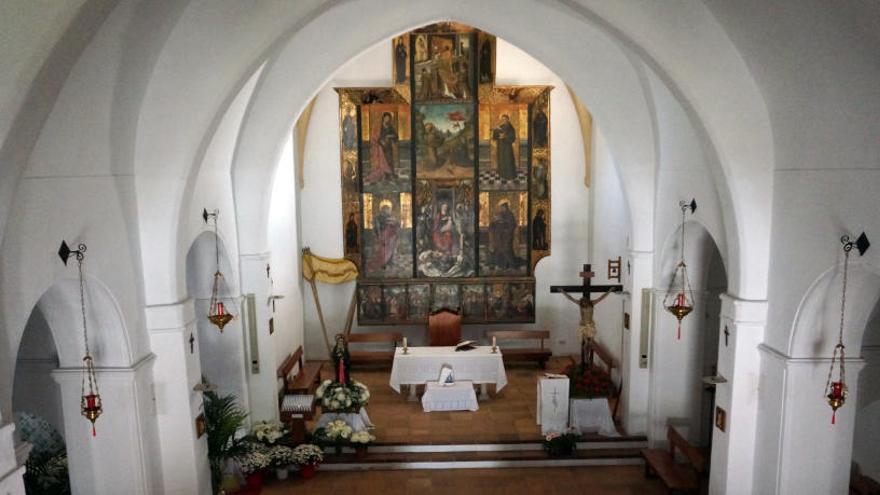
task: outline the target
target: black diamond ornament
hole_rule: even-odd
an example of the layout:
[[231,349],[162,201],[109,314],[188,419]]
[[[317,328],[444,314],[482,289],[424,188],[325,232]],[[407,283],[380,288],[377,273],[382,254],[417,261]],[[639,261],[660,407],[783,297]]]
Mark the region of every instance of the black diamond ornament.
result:
[[694,213],[697,208],[697,203],[694,198],[689,205],[693,215],[693,213]]
[[202,216],[204,220],[204,221],[207,225],[208,221],[209,215],[206,209],[203,209],[203,213]]
[[870,243],[865,233],[866,232],[862,232],[860,236],[856,239],[855,245],[859,252],[860,256],[864,255],[864,254],[868,249],[870,247]]
[[71,253],[72,252],[68,245],[63,239],[61,245],[58,251],[58,255],[66,266]]

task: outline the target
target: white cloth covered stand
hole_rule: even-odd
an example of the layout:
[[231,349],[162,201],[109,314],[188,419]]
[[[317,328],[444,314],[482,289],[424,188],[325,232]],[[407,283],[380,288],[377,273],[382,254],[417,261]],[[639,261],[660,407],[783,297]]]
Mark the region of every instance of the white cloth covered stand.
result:
[[617,431],[612,418],[610,409],[607,398],[603,397],[594,399],[571,399],[570,404],[570,426],[582,434],[588,432],[597,432],[601,435],[611,437],[615,437],[620,436]]
[[343,420],[356,432],[374,428],[374,426],[371,422],[366,410],[362,407],[358,413],[322,413],[317,422],[316,428],[326,427],[326,425],[335,420]]
[[445,386],[437,382],[427,382],[425,392],[422,398],[422,404],[424,412],[439,411],[477,411],[479,407],[476,395],[474,389],[474,384],[470,381],[460,381]]

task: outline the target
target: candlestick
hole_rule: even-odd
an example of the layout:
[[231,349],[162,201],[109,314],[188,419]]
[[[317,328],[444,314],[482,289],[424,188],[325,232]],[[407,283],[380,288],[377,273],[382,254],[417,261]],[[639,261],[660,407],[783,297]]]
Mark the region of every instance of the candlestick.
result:
[[403,339],[403,353],[406,354],[408,353],[408,344],[407,339],[405,336]]
[[492,353],[496,353],[497,351],[497,349],[496,336],[493,336],[492,339]]

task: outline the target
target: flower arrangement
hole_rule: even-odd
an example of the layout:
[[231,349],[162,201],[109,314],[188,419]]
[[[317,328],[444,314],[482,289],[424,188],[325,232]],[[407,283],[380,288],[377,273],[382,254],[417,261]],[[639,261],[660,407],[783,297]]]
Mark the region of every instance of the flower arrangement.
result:
[[332,441],[338,441],[347,440],[352,436],[353,430],[344,420],[334,420],[327,424],[325,428],[325,433],[327,438]]
[[572,430],[570,429],[563,433],[550,432],[546,435],[543,442],[544,448],[551,456],[566,455],[572,455],[576,448],[576,444],[579,436]]
[[255,439],[267,445],[274,445],[278,440],[283,438],[286,432],[286,431],[282,423],[274,421],[261,421],[252,426],[251,434]]
[[323,452],[321,448],[312,444],[301,444],[293,449],[293,459],[295,464],[302,466],[311,466],[319,464],[323,461]]
[[246,444],[245,453],[237,457],[238,464],[243,474],[247,475],[251,474],[258,473],[270,467],[271,461],[267,448],[262,445],[257,443],[250,442]]
[[324,412],[334,412],[343,413],[356,412],[368,404],[370,397],[370,393],[368,387],[362,383],[354,380],[349,384],[325,380],[316,391],[316,398],[321,401],[321,405]]
[[292,448],[282,445],[276,445],[269,448],[267,454],[269,458],[271,467],[276,468],[284,468],[295,463],[294,455],[294,451]]
[[568,376],[570,380],[570,398],[587,398],[606,397],[613,396],[615,392],[615,387],[608,372],[597,366],[586,366],[580,365],[570,366],[565,369],[564,374]]
[[366,429],[361,431],[355,432],[351,436],[350,441],[355,447],[360,446],[365,446],[371,443],[376,440],[376,437],[368,432]]

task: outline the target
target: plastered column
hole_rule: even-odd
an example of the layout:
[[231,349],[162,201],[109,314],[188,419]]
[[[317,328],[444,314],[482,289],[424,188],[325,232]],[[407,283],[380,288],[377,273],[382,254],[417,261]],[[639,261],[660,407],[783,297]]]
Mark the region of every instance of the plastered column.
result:
[[197,330],[192,300],[187,300],[177,304],[146,307],[146,315],[151,347],[156,357],[153,367],[153,375],[155,386],[157,421],[164,489],[165,494],[194,494],[211,495],[211,483],[207,452],[207,436],[198,437],[194,421],[202,411],[202,394],[192,389],[200,381],[201,373]]
[[4,419],[0,415],[0,494],[5,495],[24,495],[25,491],[22,477],[25,470],[23,463],[25,459],[17,459],[14,437],[15,424],[11,422],[3,424]]
[[725,411],[725,427],[723,432],[718,426],[713,427],[710,481],[710,494],[749,494],[766,492],[753,490],[754,464],[757,435],[759,379],[761,371],[761,361],[759,346],[763,342],[767,310],[767,301],[747,301],[722,293],[718,363],[718,374],[726,378],[728,382],[716,385],[715,406]]
[[62,368],[51,372],[61,391],[71,487],[74,495],[116,495],[123,492],[132,495],[146,495],[163,494],[160,454],[156,423],[156,410],[152,384],[152,370],[155,358],[151,353],[130,367],[97,368],[96,373],[104,411],[96,422],[97,435],[93,437],[90,423],[80,415],[81,381],[82,373],[80,368]]
[[243,306],[247,307],[247,295],[254,294],[254,320],[256,328],[253,333],[249,328],[247,310],[243,311],[244,319],[242,326],[245,335],[248,369],[248,380],[250,403],[250,419],[254,421],[278,419],[278,404],[276,371],[277,365],[275,355],[273,335],[269,334],[270,307],[268,303],[271,289],[270,281],[267,271],[267,266],[270,262],[270,252],[256,254],[242,254],[240,260],[243,302]]
[[630,314],[629,330],[624,329],[624,347],[621,365],[623,381],[622,404],[624,429],[630,434],[643,434],[647,432],[648,419],[647,415],[648,405],[649,376],[647,367],[641,367],[642,353],[647,360],[647,349],[642,349],[642,331],[647,332],[647,324],[650,320],[650,312],[643,313],[643,289],[651,288],[653,277],[653,252],[637,251],[629,251],[625,265],[622,269],[625,275],[625,290],[628,294],[625,303],[625,311]]

